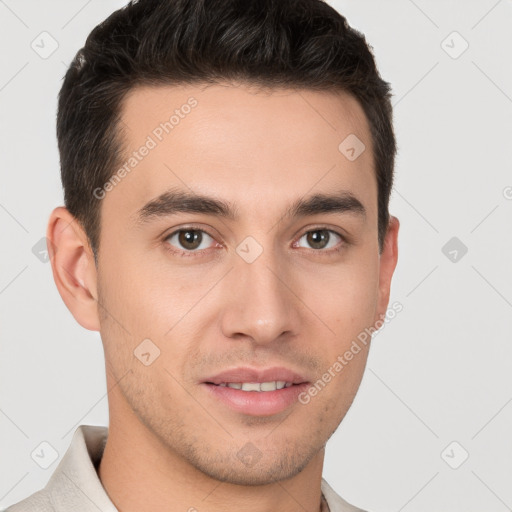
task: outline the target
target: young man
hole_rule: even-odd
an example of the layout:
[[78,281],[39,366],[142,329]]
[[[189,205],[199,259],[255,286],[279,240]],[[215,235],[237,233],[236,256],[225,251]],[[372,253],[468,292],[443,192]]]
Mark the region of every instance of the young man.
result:
[[325,445],[348,411],[362,379],[370,343],[360,335],[382,322],[388,306],[391,280],[397,260],[398,220],[388,214],[395,150],[389,87],[379,75],[364,37],[321,0],[141,0],[132,2],[95,28],[69,68],[59,97],[58,138],[66,206],[52,211],[47,230],[54,280],[65,303],[81,327],[102,333],[109,398],[109,428],[81,425],[46,487],[7,510],[12,511],[222,511],[238,509],[250,512],[329,511],[360,511],[337,495],[322,477]]

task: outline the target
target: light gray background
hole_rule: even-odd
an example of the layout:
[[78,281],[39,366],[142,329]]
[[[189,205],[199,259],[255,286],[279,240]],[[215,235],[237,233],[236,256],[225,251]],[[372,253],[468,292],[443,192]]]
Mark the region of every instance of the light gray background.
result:
[[[510,333],[512,329],[512,1],[334,0],[330,3],[347,17],[351,25],[363,32],[373,47],[382,76],[393,85],[396,131],[399,148],[391,212],[401,220],[399,261],[393,282],[391,302],[402,302],[404,310],[375,336],[363,383],[351,410],[328,444],[324,477],[345,499],[371,511],[504,511],[512,508],[512,346]],[[67,310],[54,284],[49,263],[42,263],[31,250],[44,235],[49,211],[62,202],[55,134],[56,99],[66,67],[93,27],[125,2],[119,0],[0,0],[1,67],[0,72],[0,218],[2,249],[0,253],[0,509],[18,501],[45,485],[59,461],[42,470],[29,455],[45,440],[63,455],[78,424],[109,424],[100,334],[81,329]],[[45,30],[58,42],[58,49],[45,60],[31,48],[32,41],[50,50],[51,40],[40,41]],[[441,249],[453,236],[458,238],[458,252],[445,255]],[[467,451],[469,457],[457,470],[449,466],[458,464]],[[460,243],[469,249],[461,258]]]

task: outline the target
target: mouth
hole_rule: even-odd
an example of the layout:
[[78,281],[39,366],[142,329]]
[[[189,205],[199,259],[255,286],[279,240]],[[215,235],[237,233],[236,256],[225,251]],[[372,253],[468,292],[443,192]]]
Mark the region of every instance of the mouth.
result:
[[212,383],[214,382],[206,382],[208,384],[235,389],[248,392],[265,392],[274,391],[290,387],[297,384],[291,382],[281,381],[271,381],[267,382],[245,382],[241,383],[229,382],[224,382],[217,384]]
[[283,368],[272,368],[264,370],[245,368],[235,368],[206,379],[202,383],[209,394],[219,404],[237,412],[253,416],[267,416],[276,414],[296,404],[299,394],[307,389],[310,384],[306,378],[293,371]]

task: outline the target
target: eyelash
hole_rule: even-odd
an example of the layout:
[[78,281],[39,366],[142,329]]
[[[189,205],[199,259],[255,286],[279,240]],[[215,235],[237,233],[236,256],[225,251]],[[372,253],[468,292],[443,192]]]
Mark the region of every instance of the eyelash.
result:
[[[192,231],[201,232],[206,234],[215,240],[215,237],[205,230],[194,226],[185,226],[165,236],[163,240],[166,249],[174,255],[181,257],[197,257],[202,255],[207,249],[188,251],[176,249],[167,242],[170,238],[179,233],[185,231]],[[311,251],[317,254],[322,254],[326,256],[331,256],[337,254],[346,247],[349,243],[346,237],[338,232],[331,229],[325,226],[316,226],[315,228],[309,229],[301,234],[297,240],[297,243],[302,238],[309,233],[317,231],[327,231],[336,235],[342,240],[336,247],[327,250],[311,248],[307,251]]]

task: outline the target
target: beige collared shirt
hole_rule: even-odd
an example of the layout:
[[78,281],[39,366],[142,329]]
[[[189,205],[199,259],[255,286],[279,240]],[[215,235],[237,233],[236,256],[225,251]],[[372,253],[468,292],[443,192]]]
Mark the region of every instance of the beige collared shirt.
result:
[[[5,512],[118,512],[102,485],[97,473],[97,468],[101,459],[108,434],[108,428],[103,426],[80,425],[75,431],[70,445],[45,487],[17,503],[7,508]],[[365,512],[345,502],[322,478],[321,488],[323,496],[322,503],[322,512]]]

